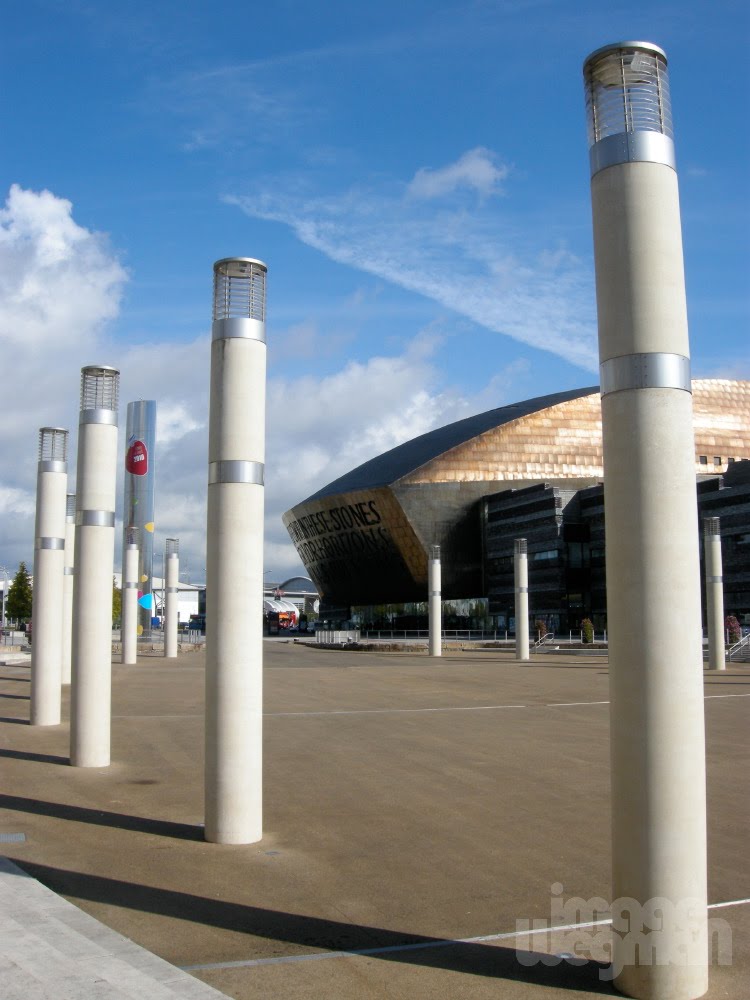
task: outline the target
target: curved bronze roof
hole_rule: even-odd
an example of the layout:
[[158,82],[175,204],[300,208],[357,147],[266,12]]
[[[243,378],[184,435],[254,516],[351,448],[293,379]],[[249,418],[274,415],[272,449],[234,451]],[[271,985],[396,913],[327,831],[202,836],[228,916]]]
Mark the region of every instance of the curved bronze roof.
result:
[[423,434],[368,461],[308,497],[303,503],[329,496],[388,485],[407,476],[453,449],[493,429],[567,401],[577,399],[599,391],[595,386],[547,395],[508,405],[466,418]]
[[[494,409],[425,433],[366,462],[308,497],[303,503],[337,495],[400,483],[404,484],[497,481],[514,483],[564,479],[602,479],[601,409],[598,386],[545,395]],[[725,379],[694,379],[692,383],[697,475],[725,472],[730,459],[750,458],[750,382]]]

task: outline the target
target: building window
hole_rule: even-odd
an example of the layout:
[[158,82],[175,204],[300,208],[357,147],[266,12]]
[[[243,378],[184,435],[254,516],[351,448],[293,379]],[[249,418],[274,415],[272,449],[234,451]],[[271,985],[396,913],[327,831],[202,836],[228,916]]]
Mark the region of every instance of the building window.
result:
[[533,553],[532,557],[535,561],[554,560],[557,558],[557,550],[545,550],[539,552]]
[[714,456],[713,462],[714,461],[714,466],[718,466],[722,464],[721,457],[719,456]]
[[706,465],[708,464],[708,460],[707,456],[703,455],[699,456],[699,463],[702,465]]

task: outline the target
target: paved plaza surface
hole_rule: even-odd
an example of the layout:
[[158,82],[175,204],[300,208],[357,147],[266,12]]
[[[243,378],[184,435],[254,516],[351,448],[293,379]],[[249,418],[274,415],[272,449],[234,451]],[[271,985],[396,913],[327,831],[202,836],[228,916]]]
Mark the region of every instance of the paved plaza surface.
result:
[[[325,651],[298,643],[266,641],[265,655],[265,836],[260,843],[241,847],[207,844],[202,837],[204,653],[182,651],[176,661],[143,655],[136,666],[113,665],[112,766],[92,769],[70,768],[67,688],[62,726],[29,727],[29,668],[15,663],[0,667],[0,854],[103,924],[217,990],[239,1000],[337,998],[570,1000],[613,993],[599,960],[579,965],[546,956],[574,950],[605,960],[606,926],[578,930],[570,937],[536,935],[531,943],[515,936],[519,921],[548,920],[556,899],[610,897],[607,657],[541,654],[521,666],[506,651],[452,651],[437,661],[421,653]],[[711,919],[732,932],[731,963],[712,967],[710,999],[750,996],[749,764],[750,668],[738,667],[705,678],[709,817],[709,902]],[[59,997],[99,997],[95,989]]]

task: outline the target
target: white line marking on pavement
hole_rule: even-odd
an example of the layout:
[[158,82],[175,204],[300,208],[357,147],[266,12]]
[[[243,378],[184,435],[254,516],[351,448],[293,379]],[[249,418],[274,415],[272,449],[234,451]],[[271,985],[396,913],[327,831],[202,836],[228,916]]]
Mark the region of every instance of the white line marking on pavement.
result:
[[[445,712],[484,711],[549,707],[575,707],[609,705],[610,701],[594,701],[590,702],[523,704],[490,705],[470,706],[452,706],[421,708],[392,708],[370,709],[332,710],[286,712],[264,712],[264,717],[275,718],[292,717],[379,714],[412,714]],[[128,715],[118,714],[111,717],[115,719],[155,719],[203,719],[203,714]],[[705,695],[703,700],[712,699],[749,698],[750,693],[738,693],[736,694],[714,695]]]
[[137,720],[152,719],[156,720],[167,719],[203,719],[205,714],[168,714],[160,715],[156,714],[136,715],[137,714],[129,715],[118,714],[112,715],[112,719],[130,719]]
[[526,708],[526,705],[510,704],[506,705],[454,706],[423,708],[411,708],[393,709],[389,708],[375,709],[331,710],[287,712],[263,713],[269,717],[306,716],[380,714],[428,713],[439,712],[466,711],[484,711],[489,710]]
[[608,701],[597,701],[593,702],[564,703],[547,703],[544,707],[572,707],[576,706],[599,705],[607,705],[611,703]]
[[[178,966],[184,971],[218,970],[340,958],[364,956],[420,950],[467,944],[484,943],[542,934],[611,925],[611,919],[600,920],[564,925],[550,925],[545,927],[456,939],[440,939],[404,944],[343,951],[330,951],[245,960]],[[750,904],[750,898],[707,905],[708,910]]]

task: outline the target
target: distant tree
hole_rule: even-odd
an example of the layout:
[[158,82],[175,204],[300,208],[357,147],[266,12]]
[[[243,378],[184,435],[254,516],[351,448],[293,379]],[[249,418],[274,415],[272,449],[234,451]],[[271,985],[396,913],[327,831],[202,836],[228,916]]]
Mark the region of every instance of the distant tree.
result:
[[9,588],[6,600],[6,614],[7,618],[21,622],[31,619],[32,613],[32,589],[30,576],[23,560]]
[[112,608],[112,619],[113,625],[121,621],[122,611],[122,591],[116,585],[114,578],[113,579]]
[[537,640],[539,640],[548,633],[547,623],[541,619],[537,619],[534,623],[534,630],[537,636]]
[[589,644],[593,642],[594,634],[593,622],[589,618],[584,618],[581,623],[582,640],[584,644]]
[[729,645],[738,642],[741,638],[741,628],[738,619],[733,615],[728,615],[725,620],[725,630],[728,634]]

